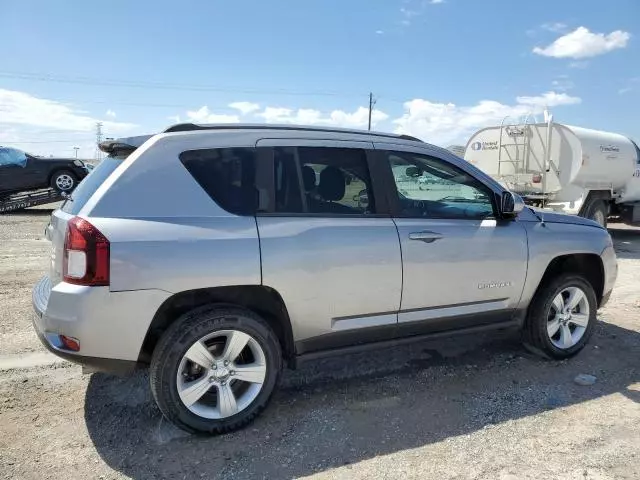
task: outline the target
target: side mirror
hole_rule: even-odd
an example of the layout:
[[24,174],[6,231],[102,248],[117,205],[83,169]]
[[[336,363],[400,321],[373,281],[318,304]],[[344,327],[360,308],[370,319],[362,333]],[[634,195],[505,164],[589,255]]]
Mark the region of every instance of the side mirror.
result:
[[518,195],[509,191],[505,191],[502,195],[501,202],[501,213],[503,217],[507,217],[512,218],[516,216],[524,209],[525,205],[524,200]]
[[419,168],[414,166],[411,166],[406,168],[405,172],[406,176],[411,177],[418,177],[422,174]]

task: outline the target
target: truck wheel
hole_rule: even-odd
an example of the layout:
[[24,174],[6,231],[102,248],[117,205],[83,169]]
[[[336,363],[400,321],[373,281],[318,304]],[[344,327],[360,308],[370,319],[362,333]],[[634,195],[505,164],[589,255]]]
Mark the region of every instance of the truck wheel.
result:
[[604,228],[607,228],[607,223],[608,211],[606,203],[602,200],[594,200],[589,206],[586,211],[585,216],[587,218],[595,221],[599,224]]
[[529,308],[523,334],[525,346],[534,352],[549,358],[561,359],[571,357],[580,351],[588,341],[593,332],[596,322],[597,302],[595,293],[591,284],[582,277],[576,274],[564,274],[542,286],[536,294]]
[[77,183],[77,180],[74,174],[66,170],[62,170],[54,173],[51,179],[50,186],[58,191],[63,192],[71,192],[75,187]]
[[282,364],[280,344],[273,331],[262,318],[250,311],[238,308],[224,308],[208,306],[183,315],[165,332],[154,351],[151,362],[150,373],[151,390],[158,406],[165,417],[184,430],[191,432],[215,434],[233,431],[250,423],[266,406],[277,384]]

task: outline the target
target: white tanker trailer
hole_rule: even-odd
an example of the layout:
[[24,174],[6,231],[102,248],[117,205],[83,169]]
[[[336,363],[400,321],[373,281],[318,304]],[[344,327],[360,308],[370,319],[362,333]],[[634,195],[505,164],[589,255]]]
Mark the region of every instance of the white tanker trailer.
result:
[[524,198],[528,204],[594,219],[605,226],[609,216],[618,216],[627,223],[640,223],[640,149],[632,140],[622,135],[554,123],[550,115],[548,122],[541,123],[506,124],[482,129],[472,136],[465,147],[464,158]]

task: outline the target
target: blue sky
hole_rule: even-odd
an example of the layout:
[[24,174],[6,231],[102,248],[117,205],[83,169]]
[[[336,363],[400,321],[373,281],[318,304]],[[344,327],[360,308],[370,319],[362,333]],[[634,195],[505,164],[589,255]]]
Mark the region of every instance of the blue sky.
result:
[[0,0],[2,24],[0,53],[0,141],[39,154],[73,154],[73,146],[81,146],[80,156],[93,156],[94,122],[102,121],[109,136],[154,132],[178,120],[195,121],[301,122],[366,128],[367,95],[372,90],[377,100],[374,118],[376,129],[410,133],[437,144],[463,143],[481,126],[498,123],[506,115],[540,114],[546,104],[559,122],[613,131],[640,139],[640,44],[639,37],[640,4],[639,0],[541,0],[525,2],[502,0],[425,0],[189,1],[72,1]]

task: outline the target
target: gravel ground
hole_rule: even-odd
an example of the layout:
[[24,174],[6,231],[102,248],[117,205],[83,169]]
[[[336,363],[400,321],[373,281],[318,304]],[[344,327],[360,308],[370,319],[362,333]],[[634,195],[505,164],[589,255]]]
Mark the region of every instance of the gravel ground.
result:
[[[287,372],[270,406],[256,422],[240,432],[212,438],[188,436],[164,421],[149,395],[145,371],[125,379],[102,374],[82,375],[80,367],[64,362],[51,364],[31,331],[30,288],[47,266],[48,244],[41,237],[50,212],[44,209],[26,214],[0,216],[0,427],[0,478],[107,478],[210,478],[453,479],[589,479],[640,478],[640,291],[636,285],[640,272],[640,230],[615,225],[612,229],[620,264],[619,279],[611,301],[600,313],[600,322],[589,346],[577,358],[562,362],[543,361],[523,351],[516,335],[508,333],[455,338],[312,363],[295,372]],[[579,373],[597,376],[596,384],[582,387],[572,381]]]

